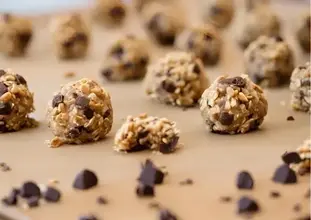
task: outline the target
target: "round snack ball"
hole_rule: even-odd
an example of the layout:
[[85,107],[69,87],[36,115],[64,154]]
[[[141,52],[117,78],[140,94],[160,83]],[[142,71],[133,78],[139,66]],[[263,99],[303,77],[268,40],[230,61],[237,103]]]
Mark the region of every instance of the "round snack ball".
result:
[[57,147],[65,143],[72,144],[78,144],[95,141],[104,138],[105,136],[111,129],[113,121],[113,111],[110,96],[106,90],[98,85],[95,81],[85,78],[78,81],[69,83],[61,87],[60,91],[55,94],[53,98],[49,103],[48,108],[48,114],[47,112],[49,126],[55,136],[53,140],[49,143],[51,147]]
[[272,37],[260,36],[256,41],[252,42],[246,50],[244,54],[244,60],[246,71],[249,75],[253,82],[257,84],[262,86],[275,87],[280,86],[289,82],[291,74],[294,68],[294,60],[293,53],[291,49],[288,44],[279,37]]
[[216,133],[229,134],[245,133],[257,129],[262,123],[266,114],[267,114],[268,104],[266,98],[264,97],[262,89],[250,80],[247,75],[240,75],[242,76],[232,77],[224,76],[218,77],[210,87],[205,90],[200,100],[200,106],[201,114],[209,130]]
[[51,22],[51,31],[52,31],[54,47],[56,52],[56,56],[61,59],[67,59],[82,58],[86,56],[88,50],[90,38],[90,34],[88,28],[80,15],[75,13],[73,14],[63,15],[55,17]]
[[206,77],[203,65],[200,59],[196,58],[193,54],[184,52],[170,52],[164,57],[158,60],[158,62],[148,68],[146,80],[146,92],[149,97],[163,103],[173,105],[188,107],[196,105],[203,92],[208,86],[209,83]]
[[176,45],[179,49],[193,53],[202,60],[204,64],[209,65],[213,65],[217,64],[220,58],[222,44],[219,33],[213,26],[209,25],[205,25],[200,27],[194,28],[185,28],[179,35],[176,41]]
[[93,8],[93,16],[94,20],[101,24],[107,25],[110,26],[122,24],[126,16],[126,5],[121,1],[123,0],[96,0],[95,4]]
[[141,40],[132,35],[128,35],[116,41],[110,48],[101,70],[101,74],[103,78],[109,81],[122,81],[127,80],[140,79],[144,77],[147,70],[147,66],[149,62],[149,54],[144,41]]
[[290,87],[291,93],[292,91],[291,101],[291,105],[294,110],[302,111],[307,112],[311,112],[311,66],[309,62],[308,61],[305,65],[299,66],[296,68],[294,70],[291,77]]
[[308,11],[302,15],[300,20],[298,24],[298,28],[296,34],[298,41],[301,47],[305,52],[310,53],[310,46],[311,40],[310,33],[311,19],[310,12]]
[[130,152],[134,152],[149,149],[161,152],[162,153],[170,153],[176,150],[179,137],[179,131],[176,127],[176,123],[165,118],[161,118],[150,116],[146,114],[142,114],[137,117],[128,116],[125,122],[117,132],[115,136],[115,150],[120,151]]
[[37,126],[37,122],[29,117],[29,114],[35,110],[33,104],[33,94],[29,91],[26,80],[20,75],[15,73],[11,69],[3,70],[0,69],[0,133],[7,132],[16,131],[20,130],[25,127],[33,127]]
[[280,36],[280,31],[281,27],[279,19],[273,10],[269,6],[269,5],[261,1],[255,0],[250,0],[251,3],[243,18],[243,22],[238,31],[238,42],[242,49],[247,48],[250,43],[256,40],[259,36],[263,35],[273,37]]
[[143,16],[144,24],[151,38],[153,38],[158,44],[166,46],[170,46],[174,44],[176,36],[180,33],[184,25],[183,19],[182,19],[177,10],[174,10],[173,6],[165,6],[162,4],[151,3],[146,5],[143,12]]
[[228,26],[232,20],[232,19],[234,15],[234,4],[233,0],[210,0],[212,1],[201,0],[202,4],[201,8],[202,12],[203,20],[208,23],[211,23],[219,28],[224,28]]
[[27,19],[13,15],[9,14],[0,15],[0,50],[4,55],[12,57],[23,56],[26,52],[31,42],[33,34],[33,29],[31,21]]

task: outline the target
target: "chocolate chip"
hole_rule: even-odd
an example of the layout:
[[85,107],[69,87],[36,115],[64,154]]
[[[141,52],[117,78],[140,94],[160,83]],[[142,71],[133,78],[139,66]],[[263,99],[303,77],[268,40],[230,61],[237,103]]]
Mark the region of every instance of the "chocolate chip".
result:
[[83,112],[83,113],[86,117],[87,119],[91,119],[93,117],[94,113],[92,109],[88,107],[86,107]]
[[189,178],[186,178],[186,179],[179,182],[180,185],[192,185],[193,184],[193,180]]
[[45,191],[43,196],[46,201],[48,202],[52,202],[54,203],[59,201],[61,197],[61,194],[59,190],[53,187],[48,187],[46,191]]
[[231,114],[227,112],[221,112],[219,116],[219,121],[222,125],[226,125],[227,126],[231,125],[234,120],[234,115]]
[[271,191],[270,193],[270,197],[275,198],[276,198],[280,197],[280,193],[277,191]]
[[161,211],[160,209],[159,216],[159,220],[176,220],[178,219],[176,215],[171,212],[170,210],[166,209],[162,209]]
[[17,83],[20,84],[27,85],[27,82],[24,77],[18,74],[15,75],[17,76],[15,76],[17,80]]
[[6,73],[7,72],[2,69],[0,69],[0,77],[6,74]]
[[150,30],[156,30],[158,27],[158,22],[160,18],[161,20],[161,15],[162,17],[161,13],[155,13],[147,24],[147,28]]
[[14,188],[13,188],[8,197],[3,198],[2,201],[3,204],[9,206],[13,206],[17,205],[18,201],[19,190]]
[[4,83],[0,82],[0,96],[1,96],[7,92],[8,92],[8,91],[7,87]]
[[80,127],[75,127],[70,129],[67,134],[66,137],[74,139],[75,138],[79,137],[81,135],[81,131],[82,132],[84,127],[82,126],[78,126]]
[[197,64],[195,64],[193,70],[194,73],[200,74],[201,73],[201,69],[199,65]]
[[18,40],[21,48],[25,48],[28,45],[32,38],[32,33],[21,33],[17,35]]
[[147,57],[141,57],[140,62],[139,60],[140,65],[145,66],[149,63],[149,58]]
[[97,204],[103,205],[108,204],[108,200],[104,197],[103,196],[99,196],[96,200]]
[[287,121],[294,121],[295,120],[293,116],[288,116],[287,119]]
[[282,155],[282,159],[284,163],[289,164],[293,164],[291,163],[297,164],[301,162],[302,162],[302,160],[300,156],[297,152],[286,152]]
[[149,208],[154,209],[159,209],[161,207],[159,203],[154,201],[152,203],[151,201],[148,205]]
[[52,106],[53,108],[58,107],[59,104],[64,102],[64,96],[60,94],[58,94],[55,96],[54,97],[52,101]]
[[275,183],[276,182],[284,184],[292,184],[297,182],[297,179],[295,171],[294,171],[286,164],[282,164],[284,165],[279,166],[276,170],[272,179]]
[[73,185],[73,188],[83,190],[89,189],[97,185],[98,183],[98,179],[96,175],[93,171],[86,169],[84,169],[76,175]]
[[112,56],[114,56],[118,58],[119,59],[121,59],[124,53],[124,50],[122,46],[121,45],[117,45],[119,46],[114,47],[111,52]]
[[104,113],[103,118],[106,118],[110,116],[111,114],[111,110],[108,110]]
[[33,196],[27,199],[27,203],[28,207],[33,208],[34,207],[38,207],[39,205],[39,197],[35,196]]
[[301,82],[301,86],[308,87],[311,85],[311,81],[310,78],[306,78],[308,79],[302,79]]
[[8,131],[8,129],[3,121],[0,121],[0,133],[3,133]]
[[245,80],[241,77],[237,76],[239,77],[227,78],[223,79],[218,82],[221,82],[219,83],[232,85],[243,88],[246,84]]
[[149,149],[149,146],[146,144],[142,145],[138,144],[136,145],[130,149],[125,152],[127,152],[131,153],[132,152],[136,152],[143,151]]
[[283,42],[285,40],[280,36],[276,36],[275,39],[277,42]]
[[154,195],[154,189],[153,185],[148,185],[141,183],[140,182],[136,189],[136,193],[138,197],[153,197]]
[[220,201],[226,203],[228,203],[232,201],[232,198],[229,196],[222,196],[221,198],[220,196]]
[[142,171],[141,172],[138,179],[141,183],[148,185],[159,184],[163,183],[164,177],[164,173],[160,170],[156,168],[156,167],[151,160],[147,159],[142,167]]
[[209,41],[213,39],[211,35],[207,33],[205,33],[204,36],[204,40]]
[[310,214],[300,217],[299,217],[295,220],[311,220],[311,218]]
[[6,172],[11,171],[11,169],[9,165],[5,163],[0,163],[0,167],[1,171]]
[[143,130],[139,132],[138,131],[137,138],[140,139],[144,138],[148,136],[149,132],[148,130]]
[[159,150],[161,153],[166,154],[170,153],[176,150],[176,148],[179,138],[177,135],[176,137],[175,137],[168,143],[164,143],[160,144]]
[[24,198],[36,197],[40,197],[41,196],[41,192],[40,189],[36,183],[31,181],[27,181],[26,183],[25,181],[20,189],[20,196]]
[[109,13],[111,17],[119,19],[123,18],[125,15],[125,9],[123,7],[119,6],[117,6],[113,7],[112,9],[110,9]]
[[310,167],[300,167],[298,170],[298,174],[302,176],[308,173],[310,173]]
[[159,33],[155,35],[157,40],[161,45],[166,46],[173,45],[175,41],[175,35],[171,34],[163,33]]
[[135,64],[129,61],[127,62],[125,62],[122,66],[122,68],[127,69],[131,69],[135,67]]
[[74,39],[70,38],[66,40],[62,43],[63,47],[68,48],[72,47],[73,46],[75,42]]
[[246,171],[241,171],[240,173],[239,171],[236,181],[236,185],[238,189],[253,189],[254,185],[254,181],[250,173]]
[[87,215],[84,215],[79,217],[79,220],[97,220],[99,219],[95,216],[91,214]]
[[110,80],[113,73],[113,70],[109,68],[106,68],[101,71],[101,75],[107,79],[108,80]]
[[0,102],[0,115],[8,115],[10,114],[12,110],[12,106],[11,103],[5,103],[1,101]]
[[174,93],[174,92],[176,88],[176,87],[173,82],[172,82],[165,80],[163,81],[162,82],[162,88],[169,93]]
[[298,203],[293,206],[293,211],[298,212],[302,211],[301,210],[301,205]]
[[79,108],[84,109],[88,107],[89,106],[89,102],[90,102],[89,98],[88,98],[84,96],[78,96],[75,101],[75,106],[76,104]]
[[256,212],[260,210],[259,206],[256,201],[248,197],[244,196],[243,196],[239,199],[238,204],[238,213],[242,214],[243,213],[252,213]]

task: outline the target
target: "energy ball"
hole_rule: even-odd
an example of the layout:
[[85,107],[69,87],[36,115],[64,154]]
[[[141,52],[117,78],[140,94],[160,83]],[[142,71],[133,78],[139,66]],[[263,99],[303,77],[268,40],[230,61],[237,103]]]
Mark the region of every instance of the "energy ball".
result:
[[58,58],[63,59],[67,59],[82,58],[86,56],[89,47],[90,35],[89,30],[82,18],[79,14],[70,14],[66,15],[58,16],[52,20],[51,24],[51,28],[53,37],[55,51]]
[[306,13],[302,15],[300,20],[298,24],[298,28],[296,34],[298,41],[301,47],[305,52],[310,53],[310,45],[311,39],[310,34],[311,18],[310,13],[308,10]]
[[293,53],[291,49],[288,44],[279,37],[272,37],[260,36],[256,41],[252,42],[246,50],[244,54],[244,60],[246,71],[249,75],[253,82],[261,86],[276,87],[289,83],[290,77],[292,72],[294,68],[294,60]]
[[218,77],[210,87],[205,90],[200,100],[200,106],[201,114],[209,130],[215,133],[228,134],[232,134],[245,133],[257,129],[262,123],[267,113],[268,105],[266,98],[264,96],[262,89],[250,80],[247,75],[240,75],[242,76],[232,77],[224,76]]
[[51,101],[49,102],[47,116],[49,126],[55,136],[50,143],[50,147],[58,147],[61,145],[66,143],[71,144],[79,144],[96,141],[105,137],[106,135],[111,129],[113,121],[113,111],[110,96],[108,92],[94,81],[85,78],[78,81],[69,83],[61,87],[60,91],[56,93]]
[[205,65],[213,65],[217,64],[220,58],[222,44],[219,33],[213,26],[209,25],[205,25],[200,27],[194,28],[185,28],[178,37],[176,41],[176,47],[182,50],[194,53],[198,57],[202,60]]
[[233,0],[210,0],[212,1],[201,0],[202,4],[201,7],[203,19],[206,23],[211,23],[217,27],[220,28],[224,28],[228,26],[231,22],[234,15],[234,4]]
[[238,42],[241,48],[243,49],[247,48],[250,43],[256,40],[259,36],[263,35],[267,36],[272,37],[280,36],[281,27],[279,19],[276,14],[269,6],[265,1],[261,0],[248,0],[249,4],[248,5],[248,9],[245,14],[243,18],[243,23],[241,27],[238,31]]
[[0,52],[7,56],[12,57],[16,57],[25,55],[28,48],[31,42],[33,34],[33,29],[31,21],[27,19],[13,15],[9,14],[0,15]]
[[208,86],[209,82],[206,76],[202,62],[192,54],[185,52],[170,52],[164,57],[158,60],[158,62],[151,66],[148,70],[146,80],[146,93],[150,98],[166,104],[184,107],[190,107],[197,104],[203,92]]
[[305,65],[299,66],[295,68],[292,74],[290,82],[290,89],[292,93],[291,98],[291,105],[294,110],[302,111],[307,112],[311,112],[311,67],[309,62],[308,61]]
[[148,149],[158,151],[162,153],[170,153],[176,150],[179,137],[179,131],[176,127],[176,123],[165,118],[161,118],[150,116],[146,114],[142,114],[137,117],[128,116],[125,122],[117,132],[115,138],[115,150],[120,151],[130,152],[134,152]]
[[149,62],[149,54],[144,41],[139,39],[132,35],[128,35],[115,42],[110,48],[101,70],[101,74],[103,78],[109,81],[121,81],[139,79],[143,78],[145,75],[147,70],[147,66]]
[[125,20],[126,14],[126,5],[121,1],[123,0],[96,0],[95,7],[94,5],[93,12],[93,16],[94,20],[101,24],[107,25],[109,26],[120,25]]
[[149,3],[145,8],[143,12],[143,16],[144,24],[151,38],[155,40],[159,44],[165,46],[172,46],[174,43],[177,36],[183,28],[184,24],[183,19],[178,15],[178,11],[173,8],[172,6],[168,7],[161,4]]
[[28,127],[33,127],[37,126],[37,122],[33,119],[28,116],[35,110],[34,105],[33,94],[29,91],[26,80],[21,75],[14,73],[11,69],[3,70],[0,69],[0,133],[17,131],[23,128]]

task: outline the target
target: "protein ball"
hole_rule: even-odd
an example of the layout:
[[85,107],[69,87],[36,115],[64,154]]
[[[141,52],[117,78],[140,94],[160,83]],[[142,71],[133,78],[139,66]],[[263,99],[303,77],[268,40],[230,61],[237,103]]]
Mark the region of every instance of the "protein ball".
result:
[[294,110],[302,111],[307,112],[311,112],[311,77],[311,67],[309,62],[307,62],[307,63],[294,69],[293,73],[292,73],[290,85],[290,89],[292,93],[291,98],[291,105]]
[[220,58],[222,43],[218,31],[211,25],[205,25],[200,27],[192,28],[185,28],[178,37],[176,41],[176,47],[184,51],[192,52],[193,53],[202,60],[205,65],[213,65],[217,64]]
[[151,3],[145,6],[143,13],[143,17],[144,25],[150,37],[155,40],[159,44],[165,46],[171,46],[174,44],[176,36],[180,33],[184,25],[184,22],[182,17],[176,9],[171,6],[165,6],[162,4]]
[[30,113],[34,112],[35,108],[34,107],[33,93],[29,91],[26,80],[20,75],[15,73],[12,70],[9,69],[5,70],[0,70],[0,133],[6,132],[17,131],[23,128],[28,127],[33,127],[37,126],[37,122],[33,119],[29,117]]
[[247,0],[248,4],[247,9],[243,17],[243,22],[239,29],[237,30],[238,34],[238,42],[242,49],[248,48],[248,45],[262,35],[273,37],[280,36],[281,28],[279,19],[276,14],[265,1],[255,0]]
[[209,130],[216,133],[229,134],[245,133],[257,129],[262,123],[267,113],[268,105],[266,98],[264,96],[262,89],[250,80],[247,75],[243,75],[235,77],[222,76],[217,78],[209,88],[205,90],[200,100],[200,106],[201,114]]
[[177,144],[179,139],[179,131],[176,127],[176,123],[165,118],[161,118],[150,116],[146,114],[142,114],[137,117],[128,116],[125,122],[117,132],[115,136],[115,150],[119,151],[132,152],[144,150],[149,149],[161,152],[162,153],[171,153],[177,148]]
[[180,106],[188,107],[196,105],[203,92],[207,87],[209,83],[204,70],[201,60],[197,58],[192,54],[184,52],[170,52],[164,57],[158,60],[158,62],[148,68],[146,80],[146,93],[150,98],[166,104]]
[[48,124],[55,136],[50,143],[50,147],[57,147],[65,143],[72,144],[78,144],[95,141],[104,138],[111,129],[113,121],[113,111],[110,96],[108,92],[93,80],[84,78],[78,81],[69,83],[61,87],[60,91],[56,93],[53,98],[49,103],[47,117],[48,115]]
[[118,25],[122,24],[126,16],[127,11],[126,9],[126,5],[120,0],[96,0],[92,11],[94,20],[98,22],[99,24],[103,24],[107,26],[111,26]]
[[149,54],[144,41],[137,38],[131,35],[127,35],[113,43],[108,52],[107,56],[101,69],[101,74],[103,78],[109,81],[122,81],[129,80],[140,79],[144,77],[147,71],[147,66],[149,62]]
[[311,18],[310,13],[311,12],[307,11],[301,17],[297,24],[298,27],[296,32],[296,36],[299,43],[301,47],[305,52],[310,53],[310,45],[311,39],[310,34]]
[[25,18],[17,16],[10,14],[4,14],[0,16],[0,51],[5,55],[10,57],[14,57],[21,56],[25,55],[28,48],[31,42],[33,34],[33,29],[31,21]]
[[277,87],[289,83],[292,72],[294,68],[294,58],[293,53],[291,49],[287,43],[281,39],[272,37],[260,36],[256,41],[252,42],[246,50],[244,54],[244,60],[246,72],[249,75],[253,82],[261,86],[268,87]]
[[56,53],[56,56],[61,59],[67,59],[82,58],[86,56],[88,50],[90,38],[90,33],[88,28],[86,24],[80,15],[75,13],[73,14],[63,15],[53,18],[51,22],[51,30],[53,37],[54,48]]
[[217,27],[220,28],[224,28],[228,26],[231,22],[234,15],[234,4],[233,0],[210,0],[212,1],[201,0],[201,7],[200,7],[203,19],[206,23],[211,23]]

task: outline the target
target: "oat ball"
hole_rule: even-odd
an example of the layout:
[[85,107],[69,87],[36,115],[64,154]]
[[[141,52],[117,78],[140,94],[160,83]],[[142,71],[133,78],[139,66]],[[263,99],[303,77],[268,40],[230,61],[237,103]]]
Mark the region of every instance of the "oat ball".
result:
[[176,47],[182,50],[194,53],[198,57],[202,60],[205,65],[213,65],[217,64],[220,58],[222,44],[219,33],[213,26],[209,25],[204,25],[204,26],[193,28],[185,28],[178,37],[176,41]]
[[180,33],[184,25],[184,22],[180,15],[178,11],[171,6],[165,6],[161,4],[151,3],[146,5],[143,13],[143,17],[144,25],[147,31],[151,38],[155,40],[159,44],[165,46],[171,46],[174,44],[176,36]]
[[297,172],[301,174],[310,173],[311,163],[311,139],[306,139],[303,144],[296,149],[296,152],[301,156],[299,157],[303,160],[300,163],[292,165]]
[[158,62],[148,68],[146,80],[146,92],[149,97],[162,103],[172,105],[184,107],[188,107],[196,105],[203,92],[207,87],[209,83],[204,70],[201,60],[197,58],[192,54],[184,52],[170,52],[164,57],[158,60]]
[[108,92],[93,80],[84,78],[78,81],[69,83],[61,87],[60,91],[56,93],[48,105],[47,117],[49,126],[55,136],[50,143],[50,147],[57,147],[65,143],[72,144],[78,144],[96,141],[105,137],[106,135],[111,129],[113,121],[113,111],[110,96]]
[[111,26],[118,25],[122,24],[125,19],[127,11],[126,9],[126,5],[124,4],[122,0],[96,0],[92,11],[94,20],[98,22],[99,24],[103,24],[107,26]]
[[0,69],[0,133],[7,132],[17,131],[23,128],[28,127],[33,127],[37,126],[37,122],[33,119],[28,116],[35,110],[33,103],[33,94],[29,91],[26,80],[21,75],[14,73],[11,69],[3,70]]
[[57,57],[61,59],[67,59],[82,58],[86,56],[88,49],[90,41],[90,33],[88,28],[82,17],[78,14],[70,14],[58,16],[52,19],[51,24],[51,30],[53,38],[54,48]]
[[238,34],[238,42],[241,48],[243,49],[247,48],[250,43],[256,40],[259,36],[263,35],[271,37],[281,36],[280,32],[281,27],[279,19],[274,11],[270,8],[268,4],[262,2],[257,0],[250,0],[251,4],[248,6],[248,10],[244,13],[243,22],[239,29],[237,30]]
[[146,114],[142,114],[137,117],[128,116],[125,122],[117,132],[115,136],[115,150],[120,151],[129,152],[133,152],[150,149],[151,150],[158,151],[162,153],[170,153],[176,150],[179,137],[179,131],[176,127],[176,123],[165,118],[153,117]]
[[295,68],[292,74],[290,82],[290,89],[292,93],[291,98],[291,105],[294,110],[302,111],[307,112],[311,112],[311,67],[309,62],[308,61],[305,65],[299,66]]
[[144,41],[139,39],[132,35],[128,35],[116,41],[110,48],[101,68],[101,74],[104,79],[110,81],[120,81],[140,79],[144,77],[147,70],[147,66],[149,62],[149,55],[148,50]]
[[264,96],[262,89],[250,80],[247,75],[243,75],[235,77],[222,76],[217,78],[209,88],[205,90],[200,100],[200,106],[201,114],[209,130],[215,133],[228,134],[232,134],[245,133],[257,129],[262,123],[267,113],[268,105],[266,98]]
[[0,52],[7,56],[12,57],[22,56],[25,55],[28,48],[31,42],[33,34],[33,29],[31,21],[27,19],[17,16],[10,14],[4,14],[0,16]]
[[256,41],[252,42],[246,50],[244,54],[244,60],[246,71],[249,75],[253,82],[259,85],[266,87],[275,87],[290,83],[289,82],[290,78],[292,72],[294,68],[294,58],[292,50],[289,46],[282,38],[278,37],[272,37],[260,36]]
[[208,1],[204,0],[201,0],[202,3],[200,8],[202,12],[203,20],[207,23],[211,23],[219,28],[224,28],[228,26],[231,22],[234,15],[234,4],[233,0],[212,0]]
[[310,44],[311,40],[310,33],[311,19],[310,12],[308,11],[302,15],[297,25],[298,27],[296,32],[296,36],[301,47],[305,52],[310,53]]

